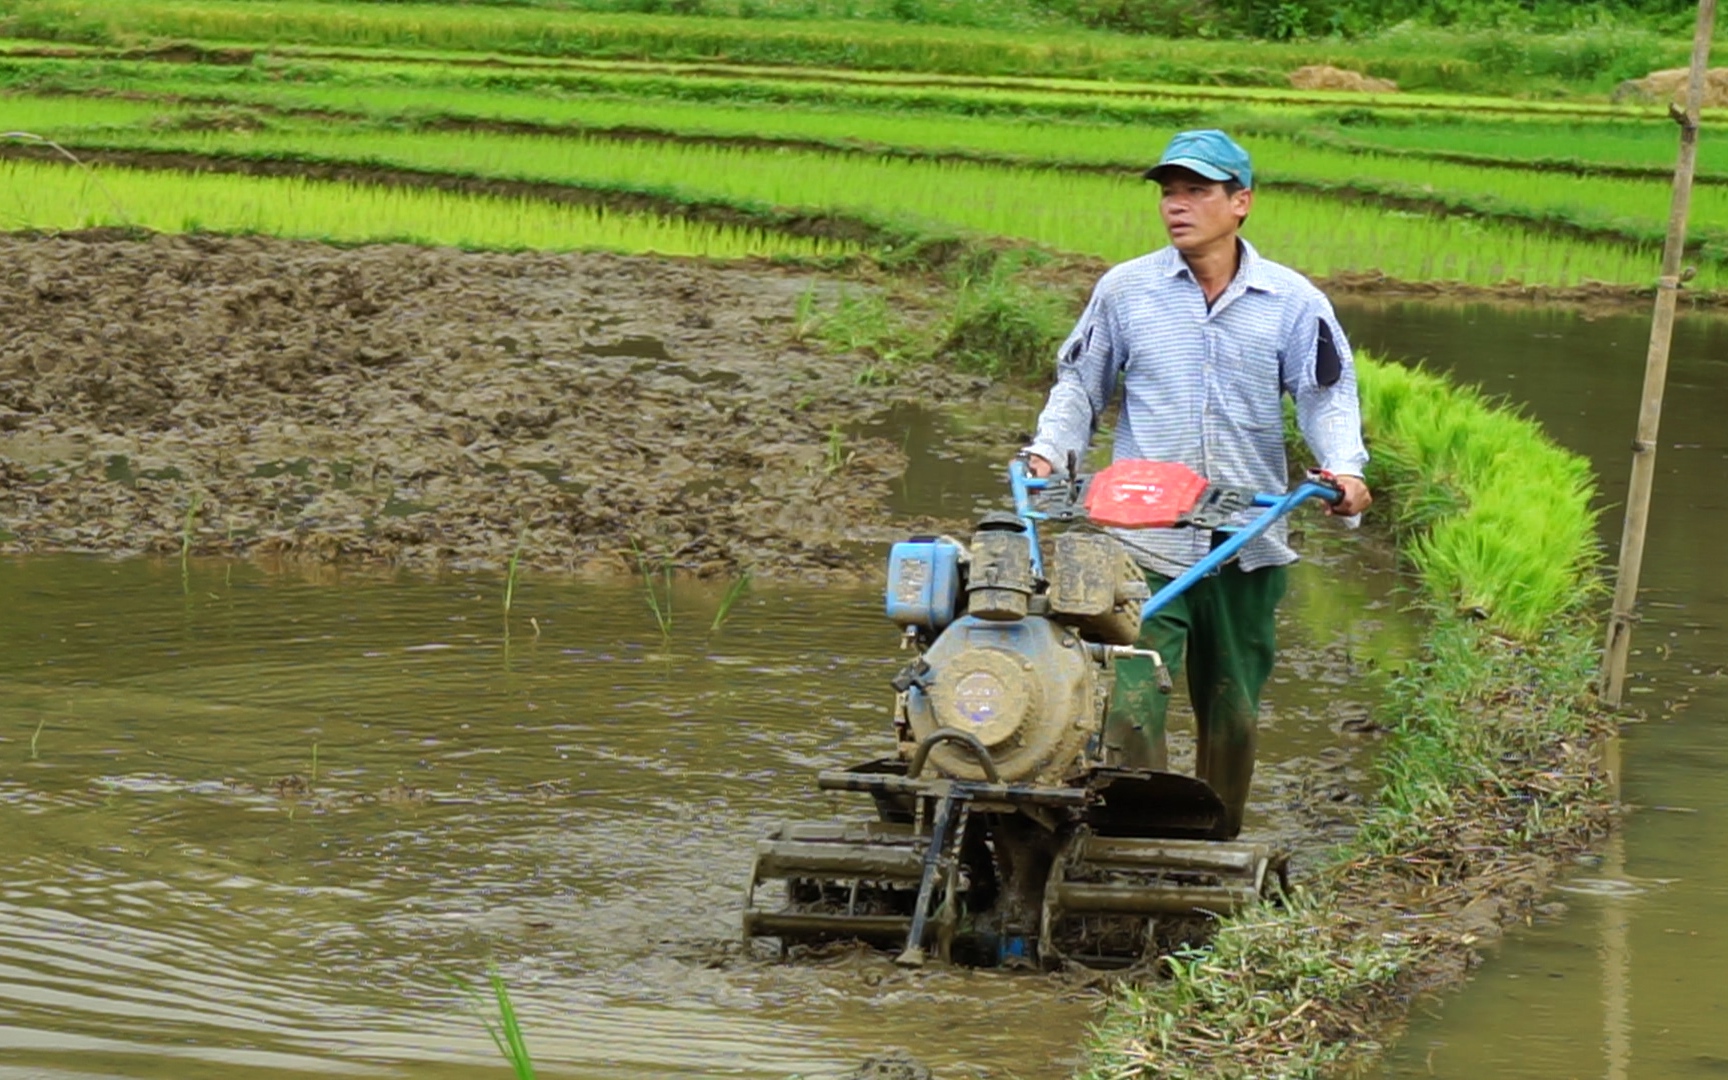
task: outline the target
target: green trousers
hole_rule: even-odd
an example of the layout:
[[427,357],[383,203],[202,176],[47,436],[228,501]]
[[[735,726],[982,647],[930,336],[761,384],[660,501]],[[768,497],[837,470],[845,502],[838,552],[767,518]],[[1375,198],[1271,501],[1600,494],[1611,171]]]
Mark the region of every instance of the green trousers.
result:
[[[1273,666],[1275,651],[1275,610],[1286,589],[1287,569],[1273,566],[1247,573],[1235,562],[1205,578],[1144,624],[1137,645],[1159,652],[1174,678],[1186,671],[1189,696],[1197,722],[1196,775],[1210,784],[1225,804],[1230,836],[1239,833],[1254,771],[1260,694]],[[1105,745],[1123,765],[1163,770],[1167,768],[1166,723],[1169,696],[1158,691],[1152,661],[1131,657],[1116,663],[1116,682],[1105,728]],[[1146,578],[1154,594],[1171,579],[1148,571]]]

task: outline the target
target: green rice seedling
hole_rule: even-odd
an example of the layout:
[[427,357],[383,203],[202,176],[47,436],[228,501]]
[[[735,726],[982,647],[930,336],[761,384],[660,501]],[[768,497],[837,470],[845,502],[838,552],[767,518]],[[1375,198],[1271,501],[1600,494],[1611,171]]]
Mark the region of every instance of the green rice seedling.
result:
[[85,181],[100,190],[106,197],[113,208],[120,223],[130,225],[125,209],[113,193],[87,164],[57,141],[31,132],[19,130],[15,131],[0,132],[0,141],[13,140],[35,143],[49,148],[82,171]]
[[[1658,112],[1572,103],[1427,98],[1406,94],[1375,100],[1369,108],[1333,95],[1076,79],[1015,79],[920,75],[910,84],[906,73],[803,69],[792,79],[780,68],[623,62],[494,58],[486,67],[446,63],[435,56],[336,59],[326,50],[315,60],[297,60],[290,81],[259,67],[166,65],[120,60],[15,59],[0,65],[0,87],[81,95],[103,91],[162,96],[160,124],[199,123],[194,107],[204,103],[345,112],[406,122],[463,117],[603,128],[619,126],[900,146],[903,119],[1009,119],[1130,127],[1128,134],[1150,127],[1226,126],[1236,130],[1291,134],[1314,125],[1329,130],[1348,121],[1348,135],[1414,125],[1438,138],[1473,115],[1549,123],[1637,126],[1655,136],[1671,135]],[[1084,129],[1056,147],[1077,160],[1123,160],[1088,147]],[[1140,164],[1154,142],[1149,136],[1128,158]],[[787,106],[814,111],[786,115]],[[1013,139],[1012,125],[999,136]]]
[[503,602],[504,615],[508,617],[511,611],[518,581],[522,555],[527,537],[527,530],[525,526],[519,536],[517,543],[508,563]]
[[1596,594],[1591,584],[1602,554],[1596,538],[1595,481],[1587,462],[1557,447],[1532,423],[1434,375],[1365,358],[1358,367],[1365,428],[1373,443],[1373,481],[1396,491],[1395,505],[1407,502],[1406,492],[1414,492],[1420,511],[1402,510],[1400,520],[1412,533],[1404,546],[1431,599],[1444,610],[1472,612],[1513,637],[1530,638],[1543,630],[1559,613],[1575,610]]
[[452,976],[451,980],[462,992],[500,1053],[510,1065],[517,1080],[534,1080],[535,1072],[522,1027],[505,983],[496,965],[488,965],[488,985],[491,992],[491,1007],[496,1009],[497,1020],[493,1021],[484,994],[463,978]]
[[[1636,122],[1624,119],[1590,121],[1564,118],[1472,119],[1467,114],[1438,118],[1436,122],[1354,124],[1336,131],[1324,130],[1324,144],[1355,153],[1376,152],[1425,158],[1468,157],[1476,164],[1499,167],[1521,167],[1541,172],[1643,169],[1655,180],[1672,179],[1678,139],[1672,125],[1653,119]],[[1702,180],[1718,182],[1728,178],[1728,144],[1704,140],[1698,147],[1698,166]]]
[[646,601],[664,642],[670,640],[673,626],[673,565],[669,558],[661,558],[657,568],[633,539],[631,545],[643,583]]
[[[1167,117],[1153,125],[1083,124],[962,116],[930,116],[868,108],[795,112],[736,103],[684,103],[652,97],[619,100],[500,92],[467,104],[472,117],[580,125],[596,131],[649,130],[684,136],[791,139],[837,151],[891,148],[895,153],[985,158],[997,161],[1131,167],[1140,163],[1179,123]],[[1666,180],[1592,176],[1532,170],[1526,172],[1402,154],[1365,154],[1360,146],[1338,147],[1264,135],[1247,139],[1260,158],[1268,183],[1364,192],[1440,205],[1488,217],[1586,230],[1653,244],[1659,239],[1666,212]],[[401,87],[360,84],[334,91],[366,116],[402,118],[401,108],[422,109],[426,117],[462,117],[462,102],[441,85],[430,84],[413,105],[388,100],[403,93]],[[1700,242],[1728,228],[1728,190],[1702,192],[1696,200],[1695,233]],[[266,95],[299,94],[301,107],[330,108],[333,91],[279,90],[267,85],[253,90]],[[1249,132],[1281,128],[1261,114],[1236,117]],[[1672,134],[1646,123],[1649,146],[1671,148]],[[265,144],[240,132],[228,141],[261,149]],[[1409,125],[1419,132],[1447,132],[1447,125]],[[31,111],[38,114],[54,103],[36,101]]]
[[[796,208],[855,216],[893,228],[957,228],[1120,261],[1162,244],[1155,194],[1139,178],[954,162],[928,162],[804,151],[766,151],[744,147],[565,139],[468,133],[446,136],[336,129],[331,131],[203,132],[139,135],[137,145],[219,153],[355,162],[500,179],[575,184],[686,201],[728,201],[740,206]],[[1248,233],[1264,253],[1314,275],[1374,271],[1399,280],[1444,280],[1487,285],[1513,281],[1529,285],[1573,286],[1590,281],[1645,283],[1657,262],[1653,246],[1585,240],[1549,232],[1464,218],[1394,211],[1266,187]],[[1716,289],[1722,270],[1707,262],[1694,287]],[[830,251],[839,246],[811,240],[805,250]],[[643,186],[644,176],[672,179]]]
[[202,504],[202,494],[194,491],[189,498],[183,522],[180,557],[182,564],[186,563],[189,557],[195,532],[197,516]]
[[722,596],[717,610],[710,627],[711,632],[718,631],[730,616],[733,608],[750,586],[751,574],[746,569],[730,582]]
[[38,748],[39,740],[45,726],[46,720],[46,716],[40,718],[30,740],[30,757],[32,761],[39,760]]
[[[1665,233],[1672,183],[1667,179],[1631,179],[1548,172],[1510,170],[1409,157],[1354,153],[1284,141],[1248,140],[1250,150],[1258,154],[1269,185],[1290,180],[1311,186],[1344,189],[1441,204],[1500,218],[1589,229],[1655,245]],[[1699,238],[1728,228],[1728,188],[1705,186],[1696,190],[1693,203],[1694,235]]]
[[181,111],[174,106],[149,102],[130,101],[104,97],[97,98],[64,96],[40,97],[0,95],[0,128],[10,137],[31,133],[59,135],[147,124],[163,115]]
[[[608,250],[732,258],[758,255],[825,258],[854,249],[847,243],[693,221],[659,215],[611,212],[599,207],[543,203],[530,199],[464,195],[438,191],[284,178],[179,173],[103,168],[103,182],[128,209],[130,224],[166,232],[196,231],[250,233],[352,242],[397,240],[480,249]],[[0,161],[0,220],[14,228],[71,229],[123,223],[80,192],[60,166]]]

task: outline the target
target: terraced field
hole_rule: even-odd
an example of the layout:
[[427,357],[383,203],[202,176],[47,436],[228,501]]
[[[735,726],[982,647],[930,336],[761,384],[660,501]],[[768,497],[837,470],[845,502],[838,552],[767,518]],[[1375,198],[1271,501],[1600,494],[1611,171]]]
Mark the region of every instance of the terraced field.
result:
[[[30,169],[11,168],[0,194],[0,223],[11,229],[125,225],[337,239],[405,238],[475,248],[597,248],[715,256],[871,257],[927,239],[1025,247],[1087,262],[1122,260],[1158,244],[1154,201],[1138,173],[1172,131],[1223,125],[1250,145],[1264,181],[1250,235],[1266,253],[1317,277],[1385,287],[1421,284],[1510,291],[1595,289],[1633,294],[1651,281],[1666,211],[1673,127],[1653,108],[1386,93],[1369,99],[1335,94],[1018,78],[465,54],[452,47],[495,44],[489,36],[432,33],[450,11],[428,15],[422,40],[444,51],[368,48],[359,29],[342,46],[264,46],[231,38],[261,18],[312,20],[333,36],[330,4],[167,4],[144,25],[208,31],[212,41],[142,49],[70,47],[17,39],[0,46],[0,128],[55,141],[65,154],[27,137],[7,139],[6,153],[37,158]],[[1699,295],[1719,291],[1728,238],[1728,149],[1706,141],[1692,234]],[[145,172],[199,173],[197,211],[177,212]],[[502,20],[551,17],[533,10],[497,15]],[[384,17],[365,6],[354,27]]]

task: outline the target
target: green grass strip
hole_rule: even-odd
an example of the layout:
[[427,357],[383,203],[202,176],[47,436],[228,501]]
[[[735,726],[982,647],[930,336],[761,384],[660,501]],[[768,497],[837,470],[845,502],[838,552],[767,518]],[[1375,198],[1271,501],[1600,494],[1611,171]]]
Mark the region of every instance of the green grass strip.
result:
[[1393,77],[1409,88],[1502,90],[1582,84],[1605,90],[1620,78],[1683,63],[1688,51],[1684,40],[1620,28],[1510,40],[1506,34],[1450,35],[1407,30],[1360,43],[1325,41],[1288,43],[1188,39],[1175,41],[1075,30],[1051,32],[846,21],[822,22],[585,13],[466,5],[314,3],[298,0],[107,0],[96,6],[77,0],[0,0],[0,35],[95,43],[154,37],[243,42],[672,59],[705,59],[872,69],[1119,78],[1190,84],[1278,84],[1288,70],[1309,63],[1331,63]]
[[729,61],[617,60],[424,50],[294,46],[275,42],[234,45],[215,42],[173,42],[167,51],[217,54],[237,48],[254,50],[253,66],[230,61],[190,64],[182,60],[150,59],[152,51],[0,39],[0,56],[9,64],[78,64],[86,67],[179,68],[184,78],[223,80],[270,77],[361,79],[387,69],[394,78],[450,84],[460,80],[504,86],[595,87],[660,94],[687,89],[694,96],[765,100],[769,94],[797,94],[817,100],[839,100],[852,93],[924,101],[930,108],[967,113],[988,102],[1077,113],[1122,110],[1164,103],[1227,107],[1237,105],[1316,110],[1348,114],[1352,122],[1382,120],[1395,123],[1500,118],[1550,121],[1659,123],[1668,119],[1659,105],[1570,99],[1552,100],[1449,93],[1363,94],[1343,91],[1299,90],[1286,86],[1237,86],[1110,79],[962,75],[940,72],[746,64]]
[[71,166],[0,160],[0,229],[65,230],[106,226],[138,227],[168,233],[201,232],[259,234],[350,243],[392,241],[496,250],[597,250],[722,258],[765,256],[816,258],[843,255],[854,249],[841,242],[701,223],[654,215],[616,213],[597,207],[558,205],[530,199],[493,198],[428,190],[308,180],[151,171],[104,167],[91,174]]
[[1436,897],[1453,894],[1453,909],[1489,886],[1482,877],[1517,860],[1565,852],[1601,834],[1603,796],[1587,755],[1600,725],[1580,702],[1595,659],[1597,637],[1586,616],[1598,589],[1593,479],[1587,462],[1553,444],[1534,423],[1427,373],[1364,359],[1360,366],[1364,419],[1374,457],[1370,480],[1396,512],[1401,551],[1414,566],[1434,610],[1423,661],[1396,679],[1380,714],[1391,732],[1377,764],[1381,789],[1359,835],[1286,906],[1255,909],[1223,921],[1210,945],[1172,957],[1165,980],[1119,990],[1088,1044],[1087,1080],[1158,1076],[1186,1080],[1315,1078],[1374,1056],[1377,1037],[1414,991],[1430,989],[1422,973],[1442,956],[1461,966],[1472,944],[1436,922]]

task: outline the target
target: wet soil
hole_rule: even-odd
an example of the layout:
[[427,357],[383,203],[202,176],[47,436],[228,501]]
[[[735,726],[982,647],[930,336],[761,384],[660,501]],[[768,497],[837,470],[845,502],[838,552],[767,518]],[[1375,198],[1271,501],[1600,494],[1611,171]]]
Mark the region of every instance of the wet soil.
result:
[[[906,466],[903,451],[887,439],[842,435],[887,407],[891,394],[934,394],[914,381],[892,391],[856,385],[851,364],[802,345],[795,316],[800,295],[832,285],[791,269],[589,254],[489,254],[385,244],[354,249],[258,238],[144,237],[101,232],[53,238],[0,236],[0,551],[198,552],[377,561],[411,565],[499,565],[519,548],[525,564],[567,570],[635,568],[639,556],[697,573],[848,574],[860,565],[848,542],[879,526],[889,482]],[[967,379],[953,379],[942,390],[978,390]]]

